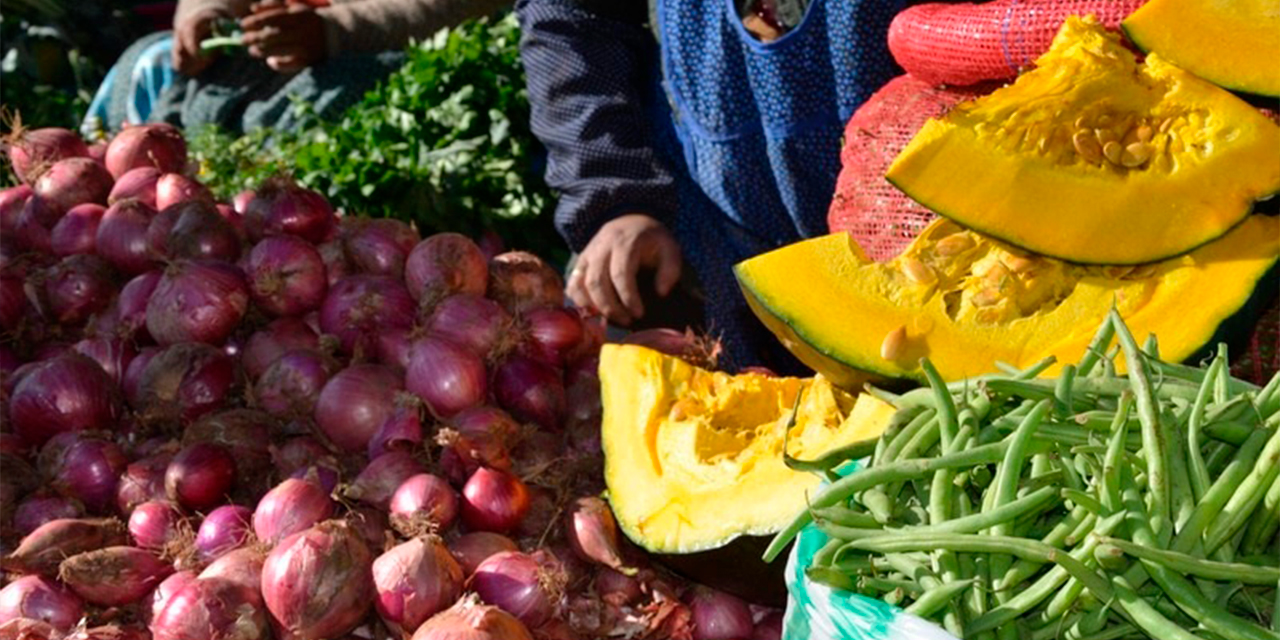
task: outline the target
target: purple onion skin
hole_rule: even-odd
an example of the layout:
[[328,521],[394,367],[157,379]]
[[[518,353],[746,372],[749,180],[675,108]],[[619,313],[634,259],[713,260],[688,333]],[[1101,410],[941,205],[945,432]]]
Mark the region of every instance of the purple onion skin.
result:
[[393,369],[380,365],[360,364],[351,366],[339,372],[327,382],[316,403],[315,418],[316,424],[332,443],[341,449],[353,453],[366,451],[370,440],[393,411],[395,395],[401,388],[401,378]]
[[216,508],[205,516],[196,534],[195,545],[201,558],[205,560],[213,560],[248,543],[251,538],[253,510],[239,505],[225,505]]
[[24,291],[22,278],[0,274],[0,330],[12,330],[17,329],[27,310],[27,300]]
[[98,514],[109,513],[115,505],[119,478],[128,465],[128,460],[118,445],[107,439],[68,432],[60,434],[45,444],[40,457],[41,465],[50,476],[50,486],[61,494],[81,501],[90,512]]
[[151,618],[158,616],[171,597],[196,579],[196,572],[185,570],[176,572],[165,579],[156,587],[151,596]]
[[273,181],[259,189],[247,203],[244,211],[246,227],[250,237],[255,240],[276,235],[294,235],[313,243],[319,243],[327,240],[336,228],[336,218],[328,201],[318,193],[284,181]]
[[349,263],[360,273],[390,276],[397,279],[403,279],[405,261],[420,239],[416,231],[402,221],[391,219],[346,218],[343,242]]
[[69,158],[56,162],[38,178],[33,187],[35,194],[48,199],[56,205],[60,210],[65,211],[77,205],[86,203],[105,204],[113,185],[113,178],[101,164],[88,158]]
[[439,233],[426,238],[415,247],[408,257],[405,267],[405,282],[412,296],[418,301],[439,299],[445,296],[461,293],[484,295],[488,280],[488,262],[480,248],[470,239],[458,233]]
[[131,512],[128,522],[128,528],[136,546],[151,550],[163,550],[175,536],[182,519],[181,513],[173,506],[166,502],[153,501],[140,504]]
[[511,336],[513,329],[512,318],[501,305],[484,297],[471,294],[456,294],[438,302],[425,326],[429,332],[447,338],[481,357],[488,357],[503,341]]
[[126,199],[112,204],[105,212],[97,228],[95,239],[95,251],[121,271],[131,275],[140,274],[156,267],[147,239],[148,227],[157,213],[155,209],[138,200]]
[[49,320],[64,325],[81,325],[92,315],[106,308],[117,288],[114,271],[106,261],[94,255],[73,255],[64,258],[45,274],[44,299],[46,303],[46,314]]
[[235,228],[224,219],[212,202],[203,200],[191,200],[174,204],[161,213],[175,212],[175,218],[165,240],[166,253],[170,259],[215,260],[234,262],[239,259],[241,252],[241,240]]
[[419,627],[430,617],[452,605],[462,593],[463,577],[462,570],[438,538],[415,538],[391,548],[373,562],[372,573],[378,591],[375,606],[378,613],[388,625],[406,635]]
[[327,492],[317,483],[302,479],[290,478],[279,484],[262,497],[253,515],[253,529],[258,539],[272,545],[286,537],[305,530],[331,517],[334,511],[334,505]]
[[275,360],[258,379],[254,387],[254,399],[258,407],[279,418],[310,418],[313,414],[322,389],[331,376],[339,370],[339,365],[334,359],[313,349],[296,349],[286,353]]
[[247,375],[254,380],[260,377],[274,361],[293,349],[318,349],[320,345],[319,335],[302,319],[293,317],[277,318],[260,330],[251,335],[245,345],[242,354],[242,364]]
[[535,628],[549,621],[556,613],[556,595],[549,590],[553,584],[558,571],[563,579],[563,570],[552,554],[538,552],[534,555],[513,551],[497,553],[480,564],[469,580],[468,587],[473,590],[486,602],[500,607],[517,618],[531,628]]
[[197,443],[186,447],[176,455],[166,471],[165,481],[166,491],[169,498],[188,510],[204,510],[213,508],[223,502],[236,480],[236,469],[235,460],[225,448],[212,443]]
[[278,236],[263,239],[250,251],[245,269],[249,282],[250,292],[255,304],[268,313],[277,316],[292,316],[301,315],[318,308],[324,300],[328,287],[325,264],[320,254],[312,245],[301,239],[293,236]]
[[[131,390],[132,404],[146,421],[192,421],[221,407],[237,383],[234,360],[216,348],[202,343],[179,343],[163,349],[151,355],[145,350],[137,356],[126,373],[125,390]],[[131,381],[135,363],[143,361],[143,368],[139,371],[136,382]]]
[[230,263],[215,261],[176,262],[165,273],[148,302],[146,325],[151,336],[163,346],[183,342],[201,342],[209,344],[221,344],[237,326],[248,308],[248,289],[241,271]]
[[0,590],[0,622],[7,622],[21,618],[44,621],[58,631],[69,632],[79,622],[83,614],[83,602],[73,593],[49,579],[34,574],[15,579]]
[[70,519],[79,518],[84,515],[84,507],[77,501],[71,498],[55,495],[37,496],[29,497],[18,505],[13,517],[13,526],[16,533],[24,536],[47,522],[58,519]]
[[117,338],[88,338],[75,344],[73,348],[76,352],[92,359],[118,384],[122,383],[125,372],[133,359],[138,354],[132,342]]
[[700,586],[694,592],[690,602],[695,631],[694,636],[695,640],[735,640],[751,637],[754,632],[753,617],[747,604],[741,600],[728,594]]
[[0,191],[0,232],[7,234],[13,232],[17,224],[17,219],[26,203],[32,196],[33,192],[30,186],[23,184]]
[[117,179],[108,197],[108,203],[113,204],[118,201],[129,198],[133,198],[145,203],[152,208],[156,208],[156,185],[163,172],[154,167],[139,167],[128,171]]
[[75,431],[109,429],[114,427],[122,411],[121,404],[115,384],[96,362],[79,354],[61,356],[35,366],[18,383],[9,402],[10,427],[25,441],[34,446],[40,446],[56,433]]
[[97,229],[106,209],[100,204],[86,203],[71,208],[53,227],[50,232],[50,241],[51,249],[56,256],[67,256],[77,254],[91,254],[95,252]]
[[135,338],[141,341],[151,340],[146,328],[146,306],[164,274],[158,270],[152,270],[138,275],[128,282],[121,291],[116,304],[116,333],[123,338]]
[[136,461],[128,466],[117,484],[116,506],[121,514],[129,515],[136,506],[142,503],[167,499],[164,483],[165,472],[174,455],[170,452],[162,451]]
[[324,333],[337,336],[344,352],[349,354],[362,353],[372,355],[377,351],[376,337],[378,332],[393,328],[407,328],[412,325],[416,307],[413,300],[401,282],[393,278],[382,276],[357,275],[345,278],[330,288],[320,309],[320,326]]
[[564,414],[566,401],[562,378],[556,369],[516,353],[508,358],[494,374],[494,393],[500,404],[518,419],[535,423],[547,430],[559,430]]
[[406,388],[423,400],[437,417],[450,417],[466,409],[483,404],[487,393],[487,376],[483,360],[476,354],[447,339],[428,335],[413,344],[405,379]]

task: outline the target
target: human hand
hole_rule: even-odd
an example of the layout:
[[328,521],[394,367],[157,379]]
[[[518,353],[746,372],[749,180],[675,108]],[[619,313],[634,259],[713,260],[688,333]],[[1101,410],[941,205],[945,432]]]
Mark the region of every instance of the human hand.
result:
[[285,73],[298,71],[322,60],[326,54],[326,40],[324,19],[315,9],[321,5],[305,2],[282,2],[278,0],[269,0],[251,5],[251,14],[240,22],[244,32],[243,41],[250,55],[264,59],[269,67],[276,71]]
[[208,67],[214,59],[215,52],[202,52],[200,46],[202,41],[208,38],[212,32],[213,25],[221,16],[217,11],[204,11],[186,18],[174,27],[174,45],[172,51],[172,65],[178,72],[190,76],[197,76]]
[[656,268],[655,286],[660,297],[668,295],[680,278],[682,267],[680,248],[673,235],[656,219],[644,214],[627,214],[610,221],[599,230],[580,254],[566,285],[566,293],[578,306],[598,311],[615,324],[626,326],[645,315],[642,297],[637,284],[637,274],[642,267]]

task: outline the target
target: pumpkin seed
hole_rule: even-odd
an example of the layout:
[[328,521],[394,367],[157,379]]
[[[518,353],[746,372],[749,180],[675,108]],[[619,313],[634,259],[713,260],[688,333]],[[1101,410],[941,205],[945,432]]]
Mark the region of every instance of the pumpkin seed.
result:
[[1119,279],[1123,278],[1133,271],[1133,267],[1128,265],[1115,265],[1111,266],[1107,266],[1102,269],[1104,276],[1110,279]]
[[1100,127],[1104,127],[1109,126],[1112,122],[1112,116],[1109,114],[1103,114],[1098,117],[1097,123]]
[[901,268],[904,274],[912,281],[917,284],[926,285],[934,283],[937,279],[936,275],[931,267],[921,261],[909,256],[904,256],[901,261]]
[[1003,296],[997,288],[986,288],[973,295],[971,302],[976,306],[981,307],[987,307],[992,306],[1000,302]]
[[1138,141],[1148,143],[1153,139],[1154,132],[1151,126],[1145,124],[1138,127],[1134,130]]
[[1011,254],[1004,259],[1004,263],[1013,273],[1022,274],[1030,271],[1038,264],[1038,260],[1033,257]]
[[976,242],[964,232],[960,232],[946,237],[939,240],[936,246],[936,250],[939,255],[946,256],[955,256],[974,247]]
[[1158,128],[1158,133],[1167,133],[1170,129],[1173,123],[1174,117],[1165,117],[1161,122]]
[[1094,131],[1096,138],[1100,144],[1104,146],[1112,142],[1117,142],[1121,139],[1115,132],[1109,129],[1103,129],[1099,128]]
[[1141,142],[1136,142],[1125,147],[1121,160],[1121,164],[1126,167],[1131,168],[1136,168],[1141,166],[1147,162],[1151,157],[1153,149],[1151,145]]
[[993,262],[983,275],[984,279],[990,284],[999,286],[1010,276],[1010,272],[1003,262]]
[[1113,164],[1120,164],[1124,153],[1124,149],[1119,142],[1111,141],[1102,146],[1102,151],[1107,160]]
[[1133,268],[1125,277],[1127,279],[1138,280],[1148,278],[1155,274],[1157,267],[1155,264],[1144,264]]
[[1083,129],[1087,128],[1087,123],[1086,116],[1082,115],[1075,120],[1074,125],[1075,129]]
[[905,348],[907,340],[907,331],[905,326],[900,326],[887,334],[882,342],[880,353],[882,359],[890,361],[898,359],[902,354]]
[[1094,164],[1100,164],[1103,158],[1101,147],[1094,137],[1090,132],[1081,130],[1077,132],[1072,139],[1073,145],[1077,153],[1088,162]]

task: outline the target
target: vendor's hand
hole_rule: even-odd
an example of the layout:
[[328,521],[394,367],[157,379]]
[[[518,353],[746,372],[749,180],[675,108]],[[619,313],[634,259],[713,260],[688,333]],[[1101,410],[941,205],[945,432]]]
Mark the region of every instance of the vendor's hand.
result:
[[673,235],[659,222],[648,215],[628,214],[608,222],[598,231],[578,257],[566,286],[566,293],[578,306],[598,311],[615,324],[626,326],[643,316],[645,311],[637,282],[637,273],[643,267],[656,269],[655,285],[659,296],[667,296],[681,276],[682,262],[680,248]]
[[326,52],[326,40],[324,19],[312,4],[300,2],[286,3],[277,1],[258,2],[251,6],[252,13],[240,22],[244,32],[243,41],[250,55],[264,59],[270,68],[283,73],[299,71],[324,59]]
[[180,23],[175,25],[174,34],[174,43],[172,51],[172,65],[178,72],[190,76],[199,75],[211,64],[216,54],[212,52],[202,52],[200,48],[201,42],[211,36],[214,22],[222,16],[218,12],[205,11],[186,18]]

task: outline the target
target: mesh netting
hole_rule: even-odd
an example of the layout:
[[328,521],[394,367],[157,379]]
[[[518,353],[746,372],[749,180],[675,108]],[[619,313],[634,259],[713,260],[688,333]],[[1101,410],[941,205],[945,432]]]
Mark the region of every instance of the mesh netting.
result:
[[917,5],[898,14],[889,30],[888,45],[898,64],[915,77],[930,83],[964,86],[984,81],[1012,79],[1047,49],[1065,18],[1072,15],[1094,15],[1109,28],[1116,29],[1123,18],[1143,4],[1145,0],[997,0],[981,4],[931,4]]
[[[912,200],[883,178],[887,168],[929,117],[941,115],[958,102],[978,96],[990,88],[943,89],[909,76],[900,76],[890,82],[868,100],[854,115],[845,129],[841,173],[827,218],[831,232],[848,231],[871,259],[884,261],[896,255],[935,217],[934,213]],[[1263,383],[1280,368],[1280,306],[1273,302],[1256,326],[1243,353],[1233,354],[1233,371],[1241,378]]]

